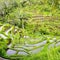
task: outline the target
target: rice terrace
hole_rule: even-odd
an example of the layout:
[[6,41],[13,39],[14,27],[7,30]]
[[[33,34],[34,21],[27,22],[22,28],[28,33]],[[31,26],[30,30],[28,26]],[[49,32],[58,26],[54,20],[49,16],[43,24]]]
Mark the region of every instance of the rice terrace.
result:
[[60,60],[60,0],[0,0],[0,60]]

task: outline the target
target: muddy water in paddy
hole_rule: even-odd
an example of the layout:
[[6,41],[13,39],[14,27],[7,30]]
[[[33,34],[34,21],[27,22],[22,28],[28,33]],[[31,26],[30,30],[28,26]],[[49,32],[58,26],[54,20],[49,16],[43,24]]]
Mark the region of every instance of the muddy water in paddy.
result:
[[[20,50],[17,54],[20,55],[28,55],[28,53],[23,50],[28,49],[29,49],[31,50],[27,52],[34,54],[35,54],[41,51],[41,49],[42,51],[47,42],[47,40],[44,41],[40,42],[41,43],[33,44],[28,44],[21,47],[23,48],[19,48],[18,46],[14,48],[15,50],[11,50],[12,49],[7,50],[7,54],[9,55],[13,55],[17,53],[15,52],[18,52],[16,50]],[[56,43],[54,42],[48,45],[48,49],[50,49],[52,46],[52,48],[60,46],[60,42],[58,42]],[[34,47],[39,47],[35,49],[34,48]],[[41,47],[40,48],[40,46],[41,46]]]

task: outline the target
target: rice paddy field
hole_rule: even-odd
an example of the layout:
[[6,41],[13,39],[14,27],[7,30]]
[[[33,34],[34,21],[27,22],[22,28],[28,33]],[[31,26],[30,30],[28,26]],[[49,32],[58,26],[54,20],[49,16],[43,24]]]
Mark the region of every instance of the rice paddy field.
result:
[[0,60],[60,60],[60,0],[0,0]]

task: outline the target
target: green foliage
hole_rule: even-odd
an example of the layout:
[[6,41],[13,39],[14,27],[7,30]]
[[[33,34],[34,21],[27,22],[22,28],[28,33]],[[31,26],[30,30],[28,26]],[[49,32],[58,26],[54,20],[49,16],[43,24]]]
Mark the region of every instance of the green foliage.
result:
[[5,57],[6,55],[7,43],[7,41],[1,38],[0,39],[0,55],[1,57]]

